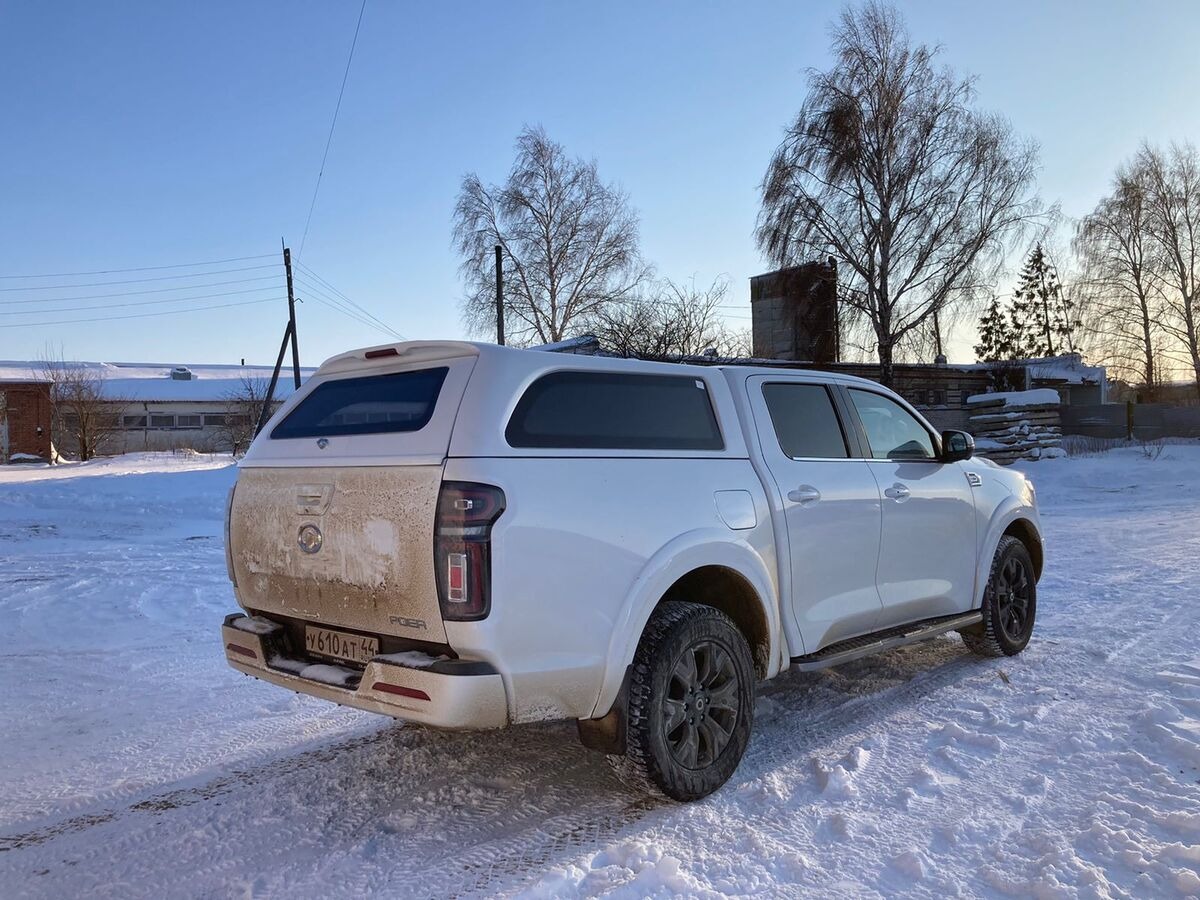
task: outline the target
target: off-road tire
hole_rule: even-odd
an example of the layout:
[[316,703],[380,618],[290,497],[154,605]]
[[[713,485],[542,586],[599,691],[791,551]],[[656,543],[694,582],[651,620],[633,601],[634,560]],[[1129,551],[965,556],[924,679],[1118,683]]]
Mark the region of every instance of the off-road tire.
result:
[[[617,774],[631,789],[684,802],[698,800],[718,789],[734,772],[748,744],[753,718],[755,673],[748,642],[731,620],[718,609],[698,604],[670,601],[657,606],[644,630],[631,667],[626,714],[626,754],[606,757]],[[685,652],[697,667],[696,658],[713,660],[709,673],[720,670],[725,677],[714,679],[711,695],[707,688],[697,687],[695,698],[678,698],[685,687],[676,667],[686,666]],[[678,755],[688,756],[691,748],[680,729],[689,729],[700,738],[695,768],[680,763]],[[672,709],[676,715],[685,707],[695,715],[675,727],[673,740],[666,731]],[[725,744],[713,753],[727,724],[729,729]],[[704,711],[710,716],[706,724],[700,720]],[[736,711],[728,708],[736,697]]]
[[[1016,537],[1006,535],[1001,538],[992,563],[982,605],[983,621],[979,625],[960,631],[964,644],[973,652],[984,657],[1014,656],[1024,650],[1032,634],[1036,615],[1036,580],[1033,562],[1026,546]],[[1019,589],[1026,595],[1021,603],[1020,624],[1016,626],[1011,606],[1015,601],[1004,593],[1014,593],[1005,572],[1011,573],[1015,568],[1023,580]]]

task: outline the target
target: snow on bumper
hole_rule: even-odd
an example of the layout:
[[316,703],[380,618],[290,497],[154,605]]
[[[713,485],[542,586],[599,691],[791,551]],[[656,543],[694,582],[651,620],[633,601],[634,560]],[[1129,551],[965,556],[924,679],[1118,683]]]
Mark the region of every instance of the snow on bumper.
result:
[[275,643],[282,630],[261,619],[235,614],[226,617],[221,633],[227,660],[234,669],[288,689],[371,712],[448,729],[492,729],[508,725],[507,701],[501,675],[486,663],[452,660],[421,666],[382,656],[374,658],[362,672],[333,664],[314,665],[282,654]]

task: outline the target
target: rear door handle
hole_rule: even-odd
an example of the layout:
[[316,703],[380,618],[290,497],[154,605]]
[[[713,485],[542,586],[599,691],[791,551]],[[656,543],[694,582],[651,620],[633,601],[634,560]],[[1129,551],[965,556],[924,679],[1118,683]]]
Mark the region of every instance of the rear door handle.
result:
[[803,506],[810,505],[820,500],[821,494],[818,489],[810,485],[805,484],[789,492],[787,496],[789,500]]
[[910,490],[904,485],[900,483],[896,483],[884,490],[884,495],[891,499],[901,502],[909,498],[911,494]]

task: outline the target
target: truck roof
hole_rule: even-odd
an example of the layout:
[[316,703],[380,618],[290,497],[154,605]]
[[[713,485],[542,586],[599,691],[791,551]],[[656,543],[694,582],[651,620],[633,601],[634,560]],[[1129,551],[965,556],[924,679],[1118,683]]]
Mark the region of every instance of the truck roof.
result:
[[801,374],[825,381],[878,387],[878,383],[861,377],[827,370],[781,366],[657,361],[546,350],[540,348],[522,349],[482,342],[437,340],[396,342],[358,349],[334,356],[322,363],[316,375],[338,374],[389,363],[406,363],[457,357],[472,356],[487,360],[489,365],[540,368],[548,364],[547,355],[556,359],[555,367],[596,369],[606,371],[628,370],[666,374],[697,374],[714,370],[745,376],[758,375],[777,376],[784,373]]

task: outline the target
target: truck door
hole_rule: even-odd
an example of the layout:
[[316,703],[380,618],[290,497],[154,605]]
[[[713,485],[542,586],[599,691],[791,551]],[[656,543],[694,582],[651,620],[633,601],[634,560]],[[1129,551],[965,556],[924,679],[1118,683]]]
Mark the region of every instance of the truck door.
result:
[[748,378],[747,385],[754,424],[770,475],[774,479],[786,527],[790,582],[790,604],[804,644],[803,653],[810,653],[837,641],[873,630],[882,610],[875,573],[880,548],[881,504],[878,486],[865,459],[852,457],[848,436],[829,387],[815,379],[802,376],[771,375]]
[[870,389],[850,388],[845,390],[861,423],[870,468],[877,479],[884,511],[877,580],[883,607],[880,629],[917,620],[969,611],[974,605],[974,586],[977,561],[976,524],[973,495],[961,463],[941,463],[937,458],[935,437],[915,415],[893,399]]

